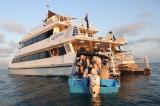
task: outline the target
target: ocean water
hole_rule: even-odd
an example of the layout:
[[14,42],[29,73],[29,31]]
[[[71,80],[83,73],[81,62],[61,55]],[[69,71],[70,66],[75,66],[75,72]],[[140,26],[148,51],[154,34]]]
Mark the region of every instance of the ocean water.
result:
[[9,75],[9,74],[8,70],[0,70],[0,106],[160,106],[160,63],[155,63],[157,64],[151,64],[152,68],[152,73],[150,76],[138,75],[129,74],[121,76],[121,89],[120,87],[118,94],[100,95],[100,97],[94,98],[88,95],[70,95],[67,80],[67,78],[51,77],[49,78],[45,77],[27,76],[13,75]]

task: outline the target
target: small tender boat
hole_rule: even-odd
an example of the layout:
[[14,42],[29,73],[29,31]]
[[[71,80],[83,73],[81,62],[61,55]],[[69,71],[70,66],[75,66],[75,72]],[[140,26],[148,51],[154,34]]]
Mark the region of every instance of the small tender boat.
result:
[[[69,81],[70,93],[85,94],[90,94],[90,90],[89,85],[90,87],[89,82],[89,78],[80,78],[79,76],[75,75],[70,75],[69,77]],[[116,93],[118,92],[120,86],[120,82],[118,80],[114,79],[100,79],[100,92],[101,94]]]
[[[97,74],[90,73],[89,77],[84,77],[84,76],[79,74],[77,71],[76,65],[74,63],[72,73],[69,77],[68,84],[69,82],[70,93],[73,94],[90,94],[94,97],[95,97],[100,94],[117,93],[118,93],[120,87],[120,83],[116,76],[111,76],[108,78],[103,77],[105,76],[104,74],[102,78],[101,75]],[[81,53],[81,55],[84,54],[82,55],[89,56],[96,56],[94,55],[101,57],[101,59],[104,58],[108,58],[106,57],[105,56],[91,53]]]

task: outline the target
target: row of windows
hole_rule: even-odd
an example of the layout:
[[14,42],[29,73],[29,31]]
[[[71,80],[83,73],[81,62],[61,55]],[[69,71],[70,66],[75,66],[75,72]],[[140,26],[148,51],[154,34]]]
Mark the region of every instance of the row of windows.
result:
[[[37,60],[40,59],[47,58],[51,57],[50,53],[48,51],[44,51],[42,52],[41,52],[29,55],[16,58],[15,57],[12,61],[12,63],[17,63],[27,61]],[[51,54],[55,56],[60,56],[66,54],[66,50],[65,50],[64,46],[60,46],[62,47],[55,48],[51,50],[53,52]]]
[[41,52],[29,55],[21,57],[15,58],[12,60],[12,63],[15,63],[27,61],[36,60],[40,59],[47,58],[51,57],[48,51],[45,51]]
[[20,48],[22,48],[28,46],[32,44],[40,41],[50,37],[52,34],[53,36],[53,29],[50,30],[41,34],[26,41],[21,44],[20,43]]

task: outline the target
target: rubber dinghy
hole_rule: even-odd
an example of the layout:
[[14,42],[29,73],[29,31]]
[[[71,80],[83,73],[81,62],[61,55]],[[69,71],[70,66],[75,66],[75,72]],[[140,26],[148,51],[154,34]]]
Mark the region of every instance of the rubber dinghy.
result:
[[[103,77],[98,73],[99,74],[92,73],[94,72],[89,72],[89,68],[87,72],[89,73],[87,77],[85,76],[84,78],[84,74],[85,72],[82,74],[79,73],[79,69],[80,69],[76,62],[75,63],[73,66],[73,71],[71,75],[70,74],[68,81],[71,95],[72,94],[91,94],[93,98],[94,97],[95,97],[100,94],[119,93],[118,92],[120,87],[120,83],[118,79],[117,78],[112,76],[111,78],[111,76],[107,78],[104,77],[105,75],[106,74],[102,75]],[[86,56],[91,56],[85,54],[82,55]],[[96,56],[100,57],[102,55],[96,55]],[[92,70],[94,68],[94,64],[93,66]],[[93,58],[93,55],[91,55],[92,56]],[[104,59],[104,56],[103,57]],[[101,58],[102,60],[102,57]]]

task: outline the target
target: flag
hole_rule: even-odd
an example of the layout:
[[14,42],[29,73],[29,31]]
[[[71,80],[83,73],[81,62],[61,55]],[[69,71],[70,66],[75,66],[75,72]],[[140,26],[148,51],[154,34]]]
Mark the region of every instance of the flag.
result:
[[86,14],[85,19],[87,26],[86,24],[88,30],[89,26],[88,14]]

